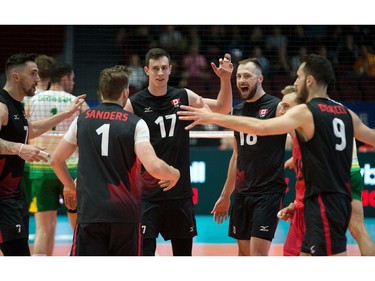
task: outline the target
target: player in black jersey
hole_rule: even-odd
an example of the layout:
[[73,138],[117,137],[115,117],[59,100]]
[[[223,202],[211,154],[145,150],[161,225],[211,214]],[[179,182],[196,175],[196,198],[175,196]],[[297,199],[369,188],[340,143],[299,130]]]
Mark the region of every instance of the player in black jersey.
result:
[[350,173],[351,169],[353,137],[365,143],[375,146],[375,131],[366,126],[353,111],[329,98],[327,91],[328,85],[334,81],[334,73],[331,63],[323,56],[309,54],[299,68],[294,85],[299,95],[306,104],[297,105],[280,117],[269,120],[259,120],[255,118],[222,115],[210,112],[207,108],[199,109],[188,107],[182,107],[181,115],[179,119],[195,121],[186,128],[188,129],[198,124],[212,123],[238,131],[259,135],[276,135],[295,130],[300,147],[304,166],[303,170],[306,188],[304,201],[306,230],[302,248],[303,253],[313,255],[346,255],[346,235],[351,213],[351,206]]
[[[201,97],[197,93],[185,88],[174,88],[167,85],[172,69],[169,55],[164,49],[151,48],[146,55],[144,70],[149,79],[148,88],[141,90],[130,97],[124,109],[136,114],[146,122],[150,130],[150,140],[158,156],[169,164],[179,169],[181,173],[181,177],[175,188],[167,192],[161,192],[155,189],[158,181],[142,169],[142,182],[143,186],[142,203],[143,247],[143,255],[151,256],[155,255],[156,247],[156,239],[160,233],[165,240],[171,240],[172,247],[174,256],[192,256],[192,238],[197,235],[196,223],[192,199],[193,193],[190,178],[190,161],[189,134],[184,128],[188,122],[178,120],[177,115],[181,105],[190,105],[194,107],[201,107],[203,102]],[[225,114],[231,111],[232,105],[232,90],[230,80],[233,66],[229,60],[219,59],[219,69],[213,62],[211,65],[214,71],[219,78],[221,87],[217,99],[203,99],[213,111]]]
[[16,54],[7,59],[5,68],[6,82],[4,88],[0,90],[0,209],[0,248],[5,256],[25,256],[30,255],[28,240],[29,231],[28,224],[29,220],[28,211],[28,205],[25,199],[22,195],[20,184],[24,169],[25,160],[30,162],[39,161],[47,161],[46,157],[43,153],[42,148],[28,144],[28,140],[36,137],[44,133],[65,119],[68,118],[78,110],[84,101],[85,95],[78,96],[72,103],[68,110],[52,116],[48,118],[33,122],[28,122],[26,118],[23,106],[21,102],[25,96],[34,96],[37,84],[40,79],[38,75],[38,68],[35,62],[36,54]]
[[[141,196],[140,171],[139,167],[141,162],[150,175],[158,179],[156,189],[161,192],[168,192],[177,182],[180,176],[180,172],[157,157],[149,139],[149,131],[145,122],[134,114],[128,112],[123,109],[128,98],[129,92],[129,79],[130,71],[124,66],[115,66],[101,71],[99,81],[99,89],[102,99],[101,104],[86,111],[74,120],[68,131],[58,145],[52,156],[51,164],[60,180],[64,185],[64,199],[68,208],[73,209],[77,206],[77,223],[74,233],[71,255],[98,256],[110,255],[123,256],[137,256],[141,255],[142,236],[141,231]],[[78,148],[79,158],[76,185],[68,170],[66,161],[73,153]]]
[[[230,215],[229,230],[229,236],[237,239],[239,256],[259,255],[264,256],[268,254],[278,223],[277,214],[281,207],[286,187],[283,167],[284,161],[286,134],[271,136],[260,136],[253,134],[245,134],[241,132],[234,132],[235,138],[233,149],[233,153],[230,161],[226,180],[221,194],[212,211],[215,221],[220,223],[228,217],[231,196],[233,192],[233,202]],[[254,117],[260,119],[267,119],[274,118],[278,113],[278,106],[281,100],[264,92],[262,85],[263,79],[261,64],[255,59],[247,59],[239,62],[236,75],[237,87],[243,101],[233,109],[233,115]]]

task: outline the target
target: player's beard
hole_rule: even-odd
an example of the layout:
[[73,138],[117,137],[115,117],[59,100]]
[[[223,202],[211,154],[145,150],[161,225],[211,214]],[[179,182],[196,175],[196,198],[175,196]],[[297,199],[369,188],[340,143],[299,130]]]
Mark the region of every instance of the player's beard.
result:
[[243,100],[247,101],[253,99],[253,98],[255,95],[257,91],[257,84],[255,84],[252,89],[249,90],[247,95],[242,94],[242,93],[241,91],[241,96]]
[[26,94],[26,96],[32,97],[34,96],[36,91],[36,87],[32,87],[28,89],[27,90],[24,86],[23,89],[23,90]]
[[308,92],[306,82],[306,80],[303,84],[303,85],[300,91],[299,92],[300,99],[304,102],[302,103],[306,103],[308,96]]

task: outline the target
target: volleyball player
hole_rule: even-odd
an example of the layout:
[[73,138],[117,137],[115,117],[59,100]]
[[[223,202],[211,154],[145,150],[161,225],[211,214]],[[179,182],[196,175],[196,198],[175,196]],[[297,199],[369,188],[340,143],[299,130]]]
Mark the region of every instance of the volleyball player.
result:
[[[144,70],[149,80],[148,87],[132,95],[124,108],[145,120],[150,130],[150,140],[158,156],[169,164],[180,169],[181,177],[175,188],[167,192],[162,192],[153,188],[157,185],[157,180],[149,175],[146,171],[142,171],[142,182],[143,186],[142,203],[143,247],[143,255],[150,256],[155,255],[156,247],[156,239],[160,233],[164,240],[171,240],[173,256],[192,256],[193,237],[197,235],[196,222],[192,198],[193,194],[190,177],[190,162],[189,133],[183,129],[189,123],[178,120],[176,113],[180,110],[180,105],[190,105],[196,107],[202,106],[202,102],[198,94],[189,89],[169,87],[168,83],[172,70],[170,62],[170,56],[165,49],[153,48],[146,53]],[[220,66],[218,69],[215,64],[211,63],[213,70],[220,79],[221,87],[217,99],[203,99],[213,111],[226,114],[232,109],[232,90],[230,80],[233,66],[229,61],[224,62],[229,65],[229,69],[223,69],[224,59],[219,59]]]
[[[302,161],[299,146],[294,133],[292,156],[290,166],[286,163],[290,168],[294,168],[296,176],[296,196],[294,201],[284,208],[278,213],[278,217],[286,221],[290,221],[290,225],[283,248],[283,254],[286,256],[296,256],[300,255],[301,247],[305,231],[305,226],[303,214],[304,210],[304,206],[303,202],[305,189],[302,170]],[[362,256],[371,256],[375,255],[375,246],[368,233],[364,221],[364,215],[362,201],[362,192],[364,187],[357,154],[357,146],[354,138],[353,148],[352,163],[350,178],[351,179],[352,207],[352,212],[348,228],[350,233],[357,242]],[[288,110],[298,104],[302,103],[295,91],[293,86],[287,86],[282,92],[284,96],[281,103],[282,115]]]
[[[101,104],[88,110],[73,121],[68,131],[60,141],[52,156],[51,164],[60,180],[64,185],[64,197],[66,206],[70,209],[77,209],[77,224],[74,232],[71,256],[139,256],[141,252],[141,187],[139,183],[139,159],[149,174],[158,179],[156,188],[162,192],[168,192],[177,182],[180,176],[179,171],[158,158],[149,140],[149,132],[146,124],[142,119],[123,109],[129,94],[129,79],[130,71],[124,66],[116,66],[101,70],[99,80],[99,90],[102,100]],[[78,169],[76,184],[69,173],[66,161],[78,147],[79,156]]]
[[[254,134],[246,134],[234,131],[233,153],[228,167],[227,178],[221,193],[212,211],[215,221],[220,223],[227,218],[232,195],[233,200],[231,208],[228,235],[237,240],[239,256],[264,256],[268,255],[278,222],[277,213],[281,208],[286,188],[284,177],[284,161],[286,134],[282,134],[274,136],[258,136]],[[257,59],[251,58],[239,62],[236,75],[237,87],[243,101],[233,109],[233,115],[240,116],[249,116],[261,119],[267,119],[274,118],[278,113],[279,98],[266,93],[263,89],[262,84],[264,79],[261,66]]]
[[[31,187],[31,202],[29,212],[34,213],[35,221],[35,238],[34,242],[33,255],[44,255],[51,256],[53,253],[58,210],[60,207],[60,198],[62,198],[63,186],[54,172],[49,162],[45,163],[30,163],[29,175]],[[55,62],[50,67],[50,86],[49,90],[41,91],[35,94],[28,102],[25,108],[30,120],[34,121],[65,111],[71,102],[75,97],[72,93],[75,82],[75,75],[73,67],[68,63]],[[78,115],[88,109],[86,101],[77,112],[69,118],[65,120],[41,136],[32,140],[32,144],[47,148],[45,152],[52,153],[62,135],[67,131],[69,126]],[[73,177],[76,178],[76,173],[78,158],[78,154],[75,152],[69,160],[69,170]],[[67,215],[71,225],[74,230],[77,215],[75,210],[68,210]]]
[[[286,161],[285,165],[290,168],[294,168],[296,181],[295,184],[295,200],[286,207],[281,210],[277,213],[278,218],[291,222],[289,228],[283,247],[283,256],[298,256],[300,255],[303,238],[306,230],[304,219],[304,202],[303,204],[305,189],[302,167],[302,158],[301,153],[295,132],[294,131],[290,133],[293,140],[292,157]],[[285,114],[288,110],[297,105],[303,103],[293,85],[288,85],[282,91],[283,97],[280,106],[280,115]]]
[[334,78],[334,73],[331,63],[324,57],[311,53],[299,67],[294,85],[299,95],[306,103],[294,107],[280,117],[268,120],[259,120],[255,118],[222,115],[210,112],[206,107],[199,109],[188,107],[181,108],[188,110],[179,112],[181,120],[190,120],[195,121],[185,128],[190,129],[196,125],[212,123],[238,131],[260,135],[273,135],[282,134],[295,129],[301,150],[304,168],[305,189],[305,215],[306,233],[303,241],[302,252],[311,255],[346,255],[346,232],[348,228],[351,212],[350,170],[351,170],[353,142],[354,137],[363,142],[375,146],[375,131],[367,127],[354,112],[342,105],[330,99],[327,93],[328,86]]
[[67,118],[74,114],[81,106],[84,100],[85,95],[81,95],[75,98],[68,109],[62,112],[44,119],[32,122],[28,122],[25,115],[23,106],[21,102],[25,96],[34,96],[36,87],[40,79],[38,75],[38,68],[35,62],[36,54],[15,54],[7,59],[5,67],[6,82],[4,87],[0,92],[0,161],[2,164],[0,168],[0,248],[5,256],[30,256],[30,251],[28,243],[29,229],[29,223],[28,204],[22,194],[20,183],[24,170],[24,165],[25,161],[47,161],[40,147],[28,144],[29,139],[37,137]]

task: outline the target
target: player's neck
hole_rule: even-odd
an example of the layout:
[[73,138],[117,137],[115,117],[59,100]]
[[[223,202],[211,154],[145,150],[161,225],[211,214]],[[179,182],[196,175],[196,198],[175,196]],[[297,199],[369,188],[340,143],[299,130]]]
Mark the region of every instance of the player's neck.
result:
[[53,84],[51,85],[49,90],[52,91],[64,91],[63,87],[61,85],[57,84]]
[[309,93],[307,101],[309,101],[314,98],[329,98],[328,94],[327,96],[327,91],[324,89],[317,89],[314,91],[312,91]]
[[148,90],[153,96],[162,96],[166,94],[167,92],[167,88],[168,90],[167,84],[166,86],[158,87],[149,85]]
[[25,95],[20,94],[20,91],[19,91],[13,87],[11,86],[7,83],[6,84],[3,89],[8,92],[11,97],[15,100],[18,100],[16,101],[22,102],[23,99]]

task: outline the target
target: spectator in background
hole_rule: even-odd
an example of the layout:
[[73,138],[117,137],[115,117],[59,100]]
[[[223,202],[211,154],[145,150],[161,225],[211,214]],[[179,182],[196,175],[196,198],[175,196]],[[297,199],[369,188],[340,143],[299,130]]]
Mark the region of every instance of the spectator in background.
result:
[[202,46],[201,50],[204,55],[209,62],[217,60],[217,58],[221,56],[225,51],[226,42],[228,42],[228,33],[227,26],[219,25],[211,25],[206,28],[202,29]]
[[282,29],[278,26],[274,26],[271,33],[266,38],[266,44],[264,52],[267,57],[270,58],[272,70],[276,74],[289,74],[290,68],[288,61],[287,49],[288,47],[288,37],[282,33]]
[[144,25],[138,25],[136,26],[125,26],[120,28],[117,33],[116,42],[122,52],[121,57],[121,61],[127,62],[130,58],[129,56],[134,53],[140,55],[147,51],[151,46],[157,44],[157,40],[151,35],[150,30],[150,26]]
[[345,37],[345,42],[339,42],[338,44],[337,55],[337,67],[338,65],[337,71],[342,75],[352,75],[354,74],[353,69],[353,65],[355,65],[355,63],[356,59],[359,54],[359,49],[355,42],[354,43],[354,38],[352,34],[347,34]]
[[360,56],[356,58],[356,60],[354,64],[354,71],[359,75],[375,76],[375,54],[374,54],[370,51],[369,47],[363,44],[362,43],[360,50]]
[[241,32],[242,31],[240,26],[236,25],[233,25],[230,30],[230,34],[228,40],[227,49],[226,47],[227,52],[231,53],[233,51],[231,50],[237,49],[241,50],[242,53],[246,53],[245,52],[247,48],[247,45],[245,41],[245,37],[246,38]]
[[187,41],[187,46],[189,46],[195,44],[197,44],[201,49],[202,43],[202,39],[200,35],[200,31],[199,27],[194,25],[191,25],[186,28],[188,28],[187,33],[186,39]]
[[[45,255],[50,256],[53,254],[56,225],[57,221],[57,212],[60,206],[60,201],[63,197],[63,185],[57,177],[49,162],[43,163],[30,163],[30,179],[32,200],[29,211],[34,214],[36,227],[33,255]],[[70,104],[76,98],[72,93],[74,85],[75,74],[71,65],[64,63],[54,63],[50,69],[50,79],[51,85],[49,90],[41,92],[32,97],[28,105],[27,111],[31,121],[36,121],[67,110]],[[80,110],[44,134],[32,140],[32,144],[46,148],[46,152],[52,154],[58,142],[66,131],[71,123],[77,115],[87,109],[88,105],[84,103]],[[68,168],[73,177],[76,177],[76,172],[78,161],[78,154],[76,153],[68,160]],[[76,221],[76,210],[68,210],[68,216],[73,229]]]
[[266,57],[263,55],[263,51],[260,46],[255,46],[253,50],[253,57],[256,58],[261,65],[262,67],[262,72],[264,76],[267,76],[269,73],[270,75],[271,67],[270,60]]
[[[302,47],[308,46],[311,44],[306,36],[305,27],[300,25],[296,25],[293,29],[291,36],[288,36],[288,57],[292,57],[296,52],[298,50]],[[294,73],[292,76],[295,77]]]
[[332,51],[329,51],[329,48],[324,44],[319,44],[317,47],[317,54],[325,57],[329,60],[330,60],[334,68],[337,64],[337,60],[336,53]]
[[128,69],[132,72],[129,78],[129,87],[134,89],[130,89],[131,94],[143,88],[147,83],[147,77],[144,72],[141,62],[140,56],[135,53],[130,55],[129,61],[129,65]]
[[192,78],[207,78],[207,73],[209,64],[208,64],[207,60],[204,55],[200,52],[199,45],[195,44],[191,44],[189,48],[189,53],[183,56],[182,63],[182,64],[184,71],[184,75],[185,75],[187,79]]
[[[261,27],[257,26],[255,26],[251,31],[250,37],[247,45],[253,46],[257,46],[261,48],[263,53],[266,47],[265,43],[265,39],[263,34],[263,30]],[[252,56],[251,51],[253,50],[249,50],[248,53],[245,53],[244,52],[243,57],[250,57]]]
[[301,46],[298,50],[298,53],[293,55],[291,58],[290,64],[291,68],[291,72],[290,73],[291,77],[295,78],[296,76],[297,71],[299,67],[304,60],[306,55],[307,55],[307,49],[305,46]]
[[186,39],[180,30],[176,29],[177,28],[173,25],[166,25],[159,35],[159,39],[158,41],[161,47],[167,50],[172,54],[170,55],[176,59],[176,60],[180,60],[182,59],[182,55],[186,50]]

